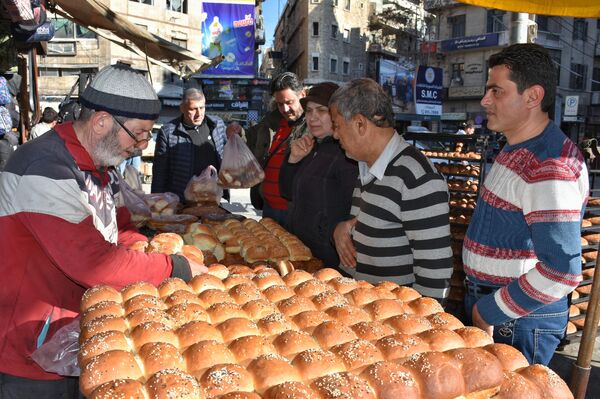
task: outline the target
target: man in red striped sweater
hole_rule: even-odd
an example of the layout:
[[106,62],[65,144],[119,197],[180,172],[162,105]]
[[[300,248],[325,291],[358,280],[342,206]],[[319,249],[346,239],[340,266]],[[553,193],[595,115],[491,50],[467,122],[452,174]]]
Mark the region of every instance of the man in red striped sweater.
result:
[[[290,72],[286,72],[277,76],[271,83],[271,92],[275,104],[277,108],[265,116],[261,122],[247,130],[246,135],[248,146],[265,169],[265,178],[260,188],[258,189],[264,201],[262,205],[263,217],[271,217],[285,227],[287,220],[288,201],[281,197],[279,187],[279,172],[290,142],[306,134],[307,130],[302,107],[299,100],[305,96],[304,88],[296,75]],[[260,208],[257,203],[253,200],[253,206]]]

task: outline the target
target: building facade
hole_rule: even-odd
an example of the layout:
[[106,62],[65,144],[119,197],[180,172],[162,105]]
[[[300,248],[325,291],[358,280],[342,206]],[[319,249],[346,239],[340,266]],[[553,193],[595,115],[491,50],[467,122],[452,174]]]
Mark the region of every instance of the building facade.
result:
[[342,82],[366,75],[368,38],[367,32],[369,9],[369,2],[365,0],[288,0],[275,30],[274,51],[281,51],[281,61],[278,72],[283,70],[295,72],[308,86],[324,81]]
[[[571,138],[577,141],[593,132],[600,132],[600,94],[594,94],[600,87],[599,20],[514,13],[465,5],[451,0],[431,0],[425,2],[426,9],[437,16],[435,30],[439,34],[432,46],[422,46],[422,52],[431,52],[433,46],[437,66],[444,68],[444,87],[445,95],[440,130],[451,131],[456,129],[456,123],[462,120],[472,119],[481,127],[486,121],[479,102],[484,94],[489,56],[510,44],[524,40],[537,43],[547,48],[555,62],[559,76],[555,108],[552,117]],[[565,115],[565,103],[568,97],[577,97],[578,104],[576,115]],[[517,37],[519,30],[522,34],[519,41]]]
[[[85,87],[86,77],[93,74],[103,67],[118,62],[124,62],[148,76],[164,105],[158,123],[166,122],[179,114],[178,107],[182,96],[184,83],[178,75],[158,65],[149,62],[144,55],[135,53],[59,15],[51,15],[56,31],[54,38],[48,44],[47,55],[38,57],[38,84],[42,107],[50,105],[57,109],[60,103],[73,88],[73,95],[78,96],[79,89]],[[110,10],[124,17],[138,27],[186,49],[195,54],[202,54],[202,2],[198,0],[103,0]],[[245,119],[252,101],[257,102],[265,85],[264,81],[255,81],[252,77],[245,79],[228,79],[224,82],[216,78],[204,79],[195,74],[186,85],[204,86],[205,79],[211,87],[206,87],[207,101],[214,106],[208,111],[229,120]],[[255,5],[255,47],[264,44],[264,24],[262,18],[262,3],[258,0]],[[257,56],[255,56],[255,71],[257,66]],[[76,83],[81,75],[80,85]],[[253,111],[253,118],[258,118]]]

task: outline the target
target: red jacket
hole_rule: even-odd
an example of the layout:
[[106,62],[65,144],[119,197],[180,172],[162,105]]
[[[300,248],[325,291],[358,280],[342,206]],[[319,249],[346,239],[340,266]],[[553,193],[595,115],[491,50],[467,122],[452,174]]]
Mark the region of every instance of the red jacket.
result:
[[[97,171],[89,155],[77,139],[71,124],[64,124],[39,138],[23,145],[16,151],[0,177],[0,274],[2,281],[0,288],[0,372],[26,378],[44,380],[61,379],[58,375],[45,372],[29,357],[37,346],[37,341],[47,341],[58,329],[78,316],[81,296],[87,288],[100,284],[108,284],[118,289],[132,282],[144,280],[156,285],[172,274],[173,262],[169,256],[158,254],[145,254],[127,250],[125,245],[144,238],[129,226],[130,214],[124,207],[117,210],[118,186],[111,173]],[[44,338],[43,327],[49,319],[50,327]]]

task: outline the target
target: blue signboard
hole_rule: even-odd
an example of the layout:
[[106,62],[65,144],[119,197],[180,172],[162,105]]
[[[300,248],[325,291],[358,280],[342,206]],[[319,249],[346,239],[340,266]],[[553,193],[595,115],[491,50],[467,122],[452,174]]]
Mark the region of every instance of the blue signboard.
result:
[[443,40],[441,43],[442,51],[444,52],[478,48],[498,46],[499,42],[499,33],[489,33],[480,35],[463,37],[446,40]]
[[442,112],[442,106],[443,72],[442,68],[420,65],[417,70],[417,77],[415,91],[415,101],[416,113],[422,115],[436,115],[441,116]]
[[202,2],[202,54],[212,59],[220,55],[224,55],[224,60],[218,65],[202,72],[202,76],[241,77],[253,77],[255,73],[254,63],[255,55],[255,35],[254,2],[242,4]]

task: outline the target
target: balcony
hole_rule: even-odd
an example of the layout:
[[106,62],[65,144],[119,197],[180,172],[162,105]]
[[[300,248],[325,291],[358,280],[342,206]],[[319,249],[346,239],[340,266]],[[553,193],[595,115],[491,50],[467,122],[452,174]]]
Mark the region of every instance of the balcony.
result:
[[456,6],[461,4],[456,1],[452,0],[425,0],[424,3],[424,8],[426,11],[430,11],[439,10],[447,8]]

